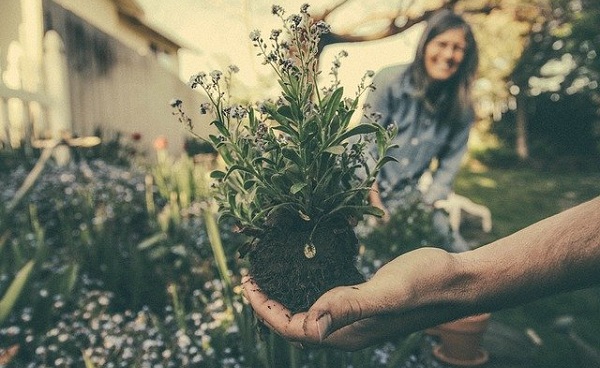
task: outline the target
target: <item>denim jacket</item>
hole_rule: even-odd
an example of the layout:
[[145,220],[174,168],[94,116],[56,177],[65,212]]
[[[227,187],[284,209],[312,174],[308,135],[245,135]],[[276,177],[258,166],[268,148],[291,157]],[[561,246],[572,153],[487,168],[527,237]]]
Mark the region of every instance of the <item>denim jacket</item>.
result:
[[434,158],[438,159],[437,169],[433,174],[433,181],[423,196],[425,202],[431,204],[437,200],[446,198],[452,189],[454,178],[459,170],[463,156],[466,152],[469,133],[475,116],[471,108],[455,125],[444,124],[423,104],[422,100],[414,96],[414,88],[405,75],[408,65],[395,65],[384,69],[377,73],[373,81],[376,89],[368,94],[365,104],[371,105],[369,112],[376,112],[381,114],[380,124],[386,127],[390,124],[395,124],[399,130],[393,142],[399,147],[388,150],[388,155],[394,157],[398,162],[388,162],[380,171],[378,181],[382,201],[386,206],[404,190],[409,186],[415,187],[420,177],[429,167]]

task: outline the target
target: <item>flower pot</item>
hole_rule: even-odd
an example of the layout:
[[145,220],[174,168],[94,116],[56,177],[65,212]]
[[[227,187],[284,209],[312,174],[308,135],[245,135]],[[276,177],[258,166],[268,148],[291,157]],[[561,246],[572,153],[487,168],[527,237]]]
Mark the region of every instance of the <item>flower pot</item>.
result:
[[481,342],[483,335],[487,329],[490,316],[491,314],[487,313],[464,318],[440,325],[426,331],[428,333],[439,337],[440,343],[433,348],[433,356],[442,362],[458,366],[477,366],[486,363],[489,359],[489,353],[481,347]]

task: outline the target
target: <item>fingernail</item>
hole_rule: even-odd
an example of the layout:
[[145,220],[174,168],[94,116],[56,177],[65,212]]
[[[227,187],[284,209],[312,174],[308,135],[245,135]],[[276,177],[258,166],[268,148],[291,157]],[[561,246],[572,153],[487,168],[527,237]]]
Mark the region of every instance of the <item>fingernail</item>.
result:
[[316,322],[320,341],[321,342],[329,335],[332,323],[332,319],[330,314],[326,313],[318,318]]
[[250,280],[250,276],[246,275],[241,278],[241,282],[242,284],[248,282]]

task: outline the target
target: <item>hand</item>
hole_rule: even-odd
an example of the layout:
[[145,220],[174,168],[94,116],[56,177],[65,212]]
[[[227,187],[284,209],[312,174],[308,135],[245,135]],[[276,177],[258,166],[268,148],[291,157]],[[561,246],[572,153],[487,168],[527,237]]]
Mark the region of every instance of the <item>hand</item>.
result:
[[382,210],[385,214],[377,221],[384,224],[389,222],[390,218],[390,213],[383,203],[383,202],[379,193],[378,185],[375,181],[369,193],[369,200],[370,204]]
[[243,278],[244,293],[260,320],[288,340],[304,344],[320,344],[347,350],[357,350],[391,337],[399,336],[469,315],[510,307],[560,292],[579,289],[600,284],[600,196],[573,208],[529,226],[513,234],[477,249],[460,253],[450,253],[434,248],[421,248],[398,257],[385,265],[369,280],[361,284],[334,288],[321,296],[308,311],[293,315],[281,304],[268,298],[249,277]]
[[[322,345],[347,350],[357,350],[389,338],[397,337],[432,326],[448,318],[442,309],[433,308],[424,312],[416,308],[439,288],[432,283],[439,281],[439,276],[449,273],[454,264],[452,255],[440,249],[424,248],[403,255],[383,266],[370,280],[358,285],[337,287],[322,295],[308,311],[292,315],[289,310],[263,293],[251,277],[246,277],[242,280],[244,293],[260,321],[289,341],[309,345]],[[445,295],[438,290],[438,296]],[[430,275],[438,275],[430,280]]]

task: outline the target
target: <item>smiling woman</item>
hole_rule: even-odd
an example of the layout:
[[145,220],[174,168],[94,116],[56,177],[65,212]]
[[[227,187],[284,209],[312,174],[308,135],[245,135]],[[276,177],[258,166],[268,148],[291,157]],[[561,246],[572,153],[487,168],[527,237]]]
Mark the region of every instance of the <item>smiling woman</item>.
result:
[[466,46],[465,34],[464,30],[460,28],[450,29],[437,36],[429,42],[425,49],[425,66],[427,73],[433,81],[445,81],[452,77],[458,70],[464,57]]
[[[411,64],[391,66],[380,71],[373,81],[376,89],[367,96],[366,105],[380,118],[379,123],[385,126],[397,126],[398,133],[393,142],[398,147],[389,152],[397,161],[383,167],[370,197],[372,203],[387,212],[386,220],[399,208],[417,197],[433,209],[437,201],[445,200],[451,192],[453,182],[467,148],[467,141],[474,117],[470,94],[471,86],[478,62],[478,51],[470,26],[458,15],[448,10],[441,10],[430,19],[418,45],[414,60]],[[469,250],[467,244],[458,233],[451,232],[447,216],[442,210],[433,210],[433,226],[444,240],[436,245],[454,252]],[[437,167],[432,176],[431,184],[421,193],[418,183],[422,175],[429,170],[435,160]],[[403,226],[400,224],[389,224],[389,226]]]

